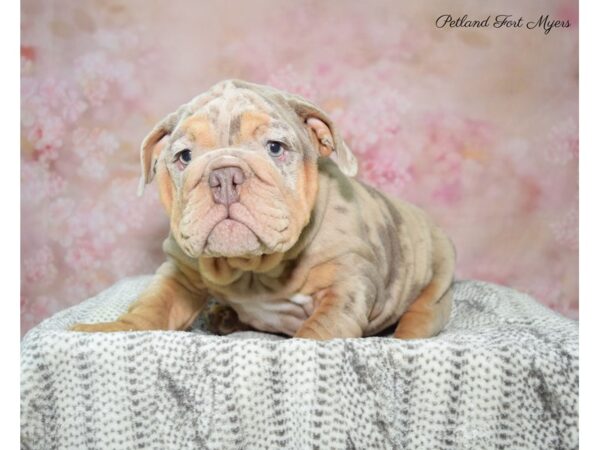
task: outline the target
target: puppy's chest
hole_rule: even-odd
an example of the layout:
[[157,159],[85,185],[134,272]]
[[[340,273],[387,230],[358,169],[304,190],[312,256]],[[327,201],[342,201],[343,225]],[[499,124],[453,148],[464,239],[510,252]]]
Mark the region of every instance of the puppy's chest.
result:
[[299,263],[294,265],[292,270],[282,272],[280,276],[272,278],[261,274],[246,274],[235,283],[227,286],[209,286],[209,290],[218,301],[233,308],[241,321],[257,329],[268,332],[287,334],[293,336],[303,323],[314,311],[318,304],[323,286],[313,283],[310,274],[312,265]]
[[287,297],[255,296],[250,297],[246,296],[236,297],[218,298],[221,302],[230,306],[236,311],[240,320],[259,330],[276,333],[283,333],[291,336],[295,334],[302,324],[312,313],[315,307],[313,297],[309,295],[297,293]]

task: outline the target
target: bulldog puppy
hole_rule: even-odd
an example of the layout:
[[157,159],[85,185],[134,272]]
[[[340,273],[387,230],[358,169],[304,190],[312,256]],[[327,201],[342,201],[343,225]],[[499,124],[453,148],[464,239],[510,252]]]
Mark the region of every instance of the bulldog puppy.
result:
[[190,327],[211,296],[235,311],[241,323],[263,331],[313,339],[349,338],[373,335],[395,324],[395,336],[402,339],[434,337],[446,324],[450,316],[455,255],[451,241],[419,208],[392,198],[354,179],[358,164],[326,112],[302,98],[268,87],[236,80],[219,83],[163,119],[143,141],[141,152],[142,186],[156,179],[162,203],[170,219],[170,233],[163,245],[167,260],[158,270],[151,284],[116,322],[74,325],[73,330],[92,332],[139,330],[184,330]]

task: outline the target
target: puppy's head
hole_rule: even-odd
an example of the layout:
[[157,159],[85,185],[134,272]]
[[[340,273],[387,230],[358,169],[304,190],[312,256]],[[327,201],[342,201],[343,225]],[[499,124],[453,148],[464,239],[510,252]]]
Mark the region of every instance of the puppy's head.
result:
[[341,171],[351,176],[356,173],[356,160],[325,113],[304,99],[268,87],[235,80],[222,82],[185,104],[158,123],[142,143],[141,155],[142,173],[141,188],[156,177],[162,202],[170,217],[172,234],[184,252],[191,257],[249,257],[284,252],[294,245],[310,218],[317,191],[317,159],[334,153]]

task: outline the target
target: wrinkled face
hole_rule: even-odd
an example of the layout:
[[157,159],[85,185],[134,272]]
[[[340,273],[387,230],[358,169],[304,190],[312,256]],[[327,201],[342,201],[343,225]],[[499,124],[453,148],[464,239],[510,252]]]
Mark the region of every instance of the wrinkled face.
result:
[[348,175],[356,174],[356,161],[335,130],[327,115],[316,106],[299,97],[271,88],[237,80],[230,80],[219,83],[158,123],[143,142],[141,156],[143,180],[147,184],[156,175],[161,199],[171,219],[171,232],[183,251],[192,258],[208,257],[247,258],[262,255],[281,254],[292,247],[309,221],[317,190],[317,160],[319,156],[328,156],[335,151],[340,169]]
[[171,231],[181,248],[189,257],[245,257],[286,251],[296,242],[303,227],[308,223],[316,192],[318,147],[314,138],[298,116],[284,105],[269,101],[251,90],[230,87],[191,113],[181,118],[162,149],[158,159],[157,174],[162,199],[171,217]]

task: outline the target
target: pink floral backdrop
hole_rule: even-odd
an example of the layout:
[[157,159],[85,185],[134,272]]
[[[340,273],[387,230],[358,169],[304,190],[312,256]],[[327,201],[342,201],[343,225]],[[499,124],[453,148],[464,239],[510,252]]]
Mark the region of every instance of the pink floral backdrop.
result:
[[[312,99],[330,112],[360,161],[359,178],[426,208],[451,235],[458,250],[458,277],[493,281],[526,291],[553,309],[574,318],[578,313],[578,4],[570,0],[416,2],[380,1],[164,1],[126,0],[46,1],[22,0],[21,115],[22,276],[21,321],[22,333],[43,319],[102,290],[122,277],[153,272],[162,260],[161,244],[169,225],[152,186],[141,199],[136,196],[139,142],[159,118],[223,78],[241,78],[293,91]],[[546,35],[541,29],[436,29],[435,18],[447,13],[474,17],[507,13],[535,20],[541,14],[570,21],[571,27],[555,29]]]

